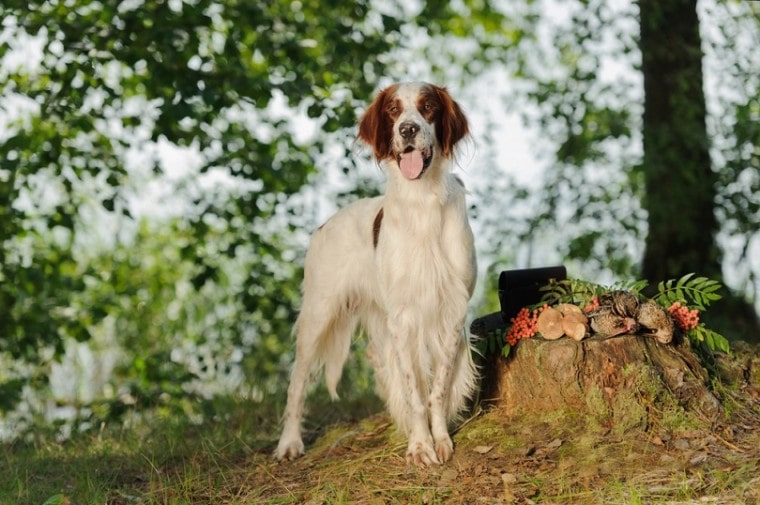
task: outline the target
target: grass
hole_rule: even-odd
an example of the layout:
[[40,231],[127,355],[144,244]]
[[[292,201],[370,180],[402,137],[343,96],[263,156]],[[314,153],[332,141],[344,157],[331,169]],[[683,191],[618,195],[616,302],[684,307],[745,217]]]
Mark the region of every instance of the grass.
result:
[[106,443],[98,443],[87,437],[81,440],[64,444],[38,442],[30,445],[18,444],[3,449],[2,457],[6,471],[0,473],[0,504],[31,503],[43,504],[48,497],[58,494],[85,498],[91,502],[105,502],[110,489],[117,479],[122,479],[134,471],[137,466],[133,453],[125,448],[123,444],[116,445],[110,437]]
[[52,434],[38,434],[33,440],[0,446],[0,460],[7,471],[0,471],[0,504],[42,504],[51,496],[62,495],[75,504],[102,503],[160,503],[196,503],[195,497],[204,494],[214,501],[211,490],[228,488],[229,480],[236,478],[234,472],[253,450],[270,442],[259,437],[263,430],[274,432],[277,422],[264,420],[278,418],[271,412],[252,414],[262,405],[228,401],[221,407],[233,413],[222,421],[210,421],[201,426],[193,426],[186,421],[170,419],[153,419],[128,429],[120,427],[106,428],[98,433],[79,434],[62,443],[57,442]]
[[454,435],[456,451],[452,461],[440,467],[419,469],[407,466],[404,459],[405,443],[372,395],[362,395],[330,405],[322,392],[310,399],[306,430],[307,455],[295,461],[277,465],[271,456],[278,433],[281,400],[267,404],[226,398],[206,407],[207,420],[199,426],[178,418],[158,417],[128,427],[107,426],[97,433],[78,434],[65,442],[57,442],[53,432],[37,432],[32,440],[0,446],[0,504],[146,504],[427,503],[655,504],[660,503],[760,503],[760,400],[732,387],[719,393],[731,407],[731,418],[709,425],[662,399],[643,378],[624,401],[643,401],[646,408],[627,419],[620,414],[632,408],[624,403],[603,406],[600,398],[590,398],[587,413],[558,411],[538,417],[529,415],[509,416],[497,409],[477,414]]
[[[466,503],[473,492],[486,499],[513,496],[516,503],[675,503],[712,495],[727,500],[720,503],[741,503],[760,470],[760,458],[730,451],[716,459],[713,468],[689,467],[689,454],[677,454],[671,462],[660,458],[665,451],[648,443],[644,433],[602,436],[586,433],[575,423],[564,427],[558,418],[549,423],[528,418],[506,420],[496,411],[481,415],[456,435],[457,452],[453,461],[445,466],[422,470],[406,466],[403,456],[405,443],[384,415],[375,415],[359,422],[343,419],[309,445],[306,457],[287,464],[274,464],[270,455],[276,432],[274,422],[255,425],[250,416],[251,404],[238,404],[240,414],[224,422],[195,426],[165,421],[147,428],[80,435],[64,443],[40,439],[32,443],[19,443],[2,448],[2,460],[7,471],[0,472],[0,504],[40,504],[57,495],[72,504],[107,503],[111,504],[284,503]],[[503,474],[516,476],[506,494]],[[473,450],[478,446],[494,447],[487,454]]]

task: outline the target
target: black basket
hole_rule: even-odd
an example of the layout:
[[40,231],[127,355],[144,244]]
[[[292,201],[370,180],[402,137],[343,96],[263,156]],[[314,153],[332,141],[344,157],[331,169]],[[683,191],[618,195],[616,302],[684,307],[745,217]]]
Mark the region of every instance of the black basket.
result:
[[542,297],[541,288],[545,286],[552,280],[558,281],[565,280],[567,275],[565,266],[552,266],[548,267],[502,271],[499,278],[498,292],[503,320],[508,323],[511,318],[515,317],[521,308],[538,303]]

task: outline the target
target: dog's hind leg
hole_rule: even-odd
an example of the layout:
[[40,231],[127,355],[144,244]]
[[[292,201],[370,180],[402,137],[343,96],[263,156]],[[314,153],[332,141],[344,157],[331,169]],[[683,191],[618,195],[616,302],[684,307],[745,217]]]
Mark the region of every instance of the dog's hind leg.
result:
[[333,398],[337,398],[336,387],[349,351],[351,338],[355,324],[355,317],[343,307],[334,311],[322,304],[315,308],[306,303],[296,323],[296,357],[291,375],[284,417],[283,430],[274,456],[279,460],[296,458],[305,452],[301,434],[301,426],[307,385],[313,372],[318,371],[324,366],[325,370],[327,388]]
[[304,446],[301,435],[301,422],[306,392],[306,387],[315,361],[315,345],[319,338],[319,333],[323,330],[311,328],[303,322],[303,318],[300,315],[296,325],[296,356],[291,375],[288,389],[283,428],[274,456],[279,460],[288,459],[293,459],[300,456],[304,453]]

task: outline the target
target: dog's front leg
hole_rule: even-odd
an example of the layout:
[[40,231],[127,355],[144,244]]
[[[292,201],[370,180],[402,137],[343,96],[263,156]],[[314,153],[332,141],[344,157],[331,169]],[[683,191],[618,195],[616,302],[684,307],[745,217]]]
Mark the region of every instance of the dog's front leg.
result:
[[433,441],[428,423],[428,414],[424,399],[420,393],[414,372],[410,372],[413,365],[406,352],[400,351],[397,355],[399,362],[399,367],[403,371],[403,382],[408,405],[408,418],[407,423],[409,427],[407,452],[406,459],[408,463],[423,467],[441,463],[434,449]]
[[406,455],[407,463],[419,466],[428,466],[441,463],[434,448],[429,425],[428,410],[420,388],[417,368],[410,354],[410,342],[417,340],[410,337],[420,330],[412,324],[403,324],[415,320],[406,316],[401,311],[389,326],[393,341],[393,358],[395,362],[394,373],[397,379],[394,383],[400,385],[403,390],[390,393],[403,395],[388,404],[392,414],[400,425],[406,427],[408,436],[408,445]]
[[443,360],[436,368],[431,390],[429,401],[432,435],[434,440],[436,453],[441,463],[449,460],[453,453],[453,443],[448,432],[448,424],[447,405],[454,373],[455,367],[459,365],[458,357],[460,352],[469,352],[466,349],[462,351],[461,347],[467,345],[461,335],[463,330],[461,324],[448,338],[444,349]]

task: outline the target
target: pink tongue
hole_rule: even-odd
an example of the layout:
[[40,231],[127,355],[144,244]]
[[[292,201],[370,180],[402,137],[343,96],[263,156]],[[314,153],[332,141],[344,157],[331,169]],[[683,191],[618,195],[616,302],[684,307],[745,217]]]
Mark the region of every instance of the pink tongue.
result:
[[423,169],[423,158],[421,153],[418,149],[413,151],[402,154],[400,160],[400,168],[404,176],[410,180],[418,178]]

